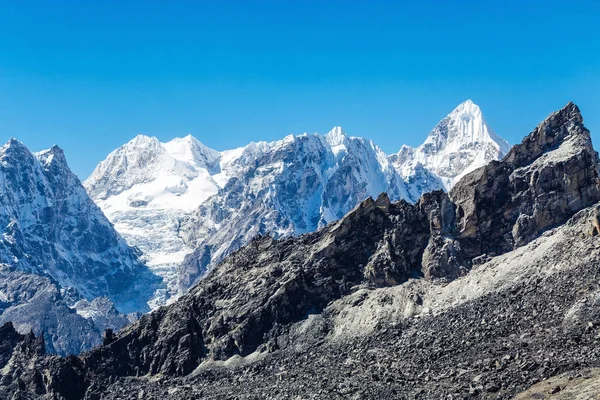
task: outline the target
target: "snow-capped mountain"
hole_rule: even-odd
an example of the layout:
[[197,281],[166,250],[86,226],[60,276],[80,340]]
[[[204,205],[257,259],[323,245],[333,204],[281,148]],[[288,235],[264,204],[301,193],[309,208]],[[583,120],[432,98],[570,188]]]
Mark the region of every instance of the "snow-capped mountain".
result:
[[[290,135],[280,141],[252,143],[244,147],[219,153],[204,146],[191,136],[161,144],[155,137],[139,136],[109,155],[85,182],[88,191],[126,239],[144,253],[149,267],[165,278],[169,293],[162,293],[153,304],[157,306],[185,290],[208,266],[242,245],[257,234],[272,234],[278,237],[309,232],[342,216],[364,198],[387,190],[394,198],[405,198],[408,194],[404,184],[382,150],[368,140],[348,137],[339,127],[322,136],[314,134]],[[186,255],[194,251],[205,251],[202,265],[192,268],[180,267]]]
[[[148,311],[147,302],[159,280],[139,261],[137,252],[126,243],[88,195],[77,177],[69,169],[63,152],[58,146],[33,154],[19,141],[11,139],[0,150],[0,225],[3,231],[0,240],[0,261],[4,283],[0,295],[2,303],[0,320],[7,318],[17,322],[17,328],[42,330],[49,336],[48,347],[60,352],[79,351],[99,340],[102,328],[106,327],[106,318],[98,325],[76,312],[79,308],[96,309],[95,315],[104,313],[109,319],[118,315],[112,304],[105,304],[98,308],[96,298],[105,297],[115,304],[118,310],[125,313]],[[43,318],[34,320],[34,315],[42,309],[53,309]],[[66,331],[78,328],[83,336],[74,337]],[[69,320],[76,320],[79,315],[79,325],[63,325]],[[125,317],[121,316],[120,324],[127,323]],[[87,302],[76,305],[81,299]],[[22,283],[17,285],[11,280]]]
[[508,142],[493,132],[486,122],[479,107],[470,100],[462,103],[436,125],[429,134],[423,144],[416,148],[404,145],[398,153],[390,156],[390,160],[404,179],[412,186],[418,186],[421,193],[441,188],[448,190],[466,174],[486,164],[492,160],[501,159],[511,147]]
[[[217,193],[219,187],[212,175],[219,175],[221,154],[214,150],[208,148],[191,136],[175,139],[167,143],[160,143],[156,138],[139,135],[132,140],[112,153],[98,165],[92,174],[84,183],[88,192],[127,241],[142,250],[146,264],[157,273],[163,276],[168,285],[176,280],[176,267],[193,248],[188,247],[179,235],[179,226],[182,220],[200,205],[204,200]],[[165,290],[157,292],[156,300],[150,304],[154,307],[164,303],[167,297]]]
[[450,188],[462,175],[503,155],[509,146],[486,125],[478,107],[468,100],[442,120],[429,135],[425,143],[416,150],[404,145],[398,154],[388,156],[371,141],[346,135],[339,126],[324,135],[312,134],[290,135],[279,141],[253,143],[241,148],[219,152],[209,149],[191,136],[161,144],[155,137],[139,136],[110,154],[84,183],[89,193],[124,237],[143,252],[150,268],[165,278],[168,288],[152,305],[157,306],[187,290],[206,270],[259,233],[282,237],[309,232],[341,217],[365,198],[387,192],[392,200],[404,199],[414,203],[423,193],[440,188]]

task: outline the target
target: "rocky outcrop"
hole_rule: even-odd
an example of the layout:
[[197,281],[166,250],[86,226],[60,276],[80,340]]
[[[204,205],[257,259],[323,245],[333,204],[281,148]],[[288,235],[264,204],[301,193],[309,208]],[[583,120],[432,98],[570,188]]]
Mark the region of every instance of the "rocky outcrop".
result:
[[[18,333],[10,323],[5,323],[0,329],[0,367],[2,367],[2,375],[0,379],[0,394],[2,398],[19,399],[58,399],[71,400],[82,399],[90,386],[85,373],[85,368],[80,359],[73,356],[63,358],[46,354],[44,336],[36,337],[33,332],[23,335]],[[12,347],[12,351],[7,350]]]
[[598,156],[592,146],[589,131],[583,126],[583,119],[577,106],[570,102],[565,108],[552,114],[518,145],[514,146],[501,162],[493,162],[464,177],[450,192],[450,197],[457,206],[459,233],[458,237],[466,253],[473,258],[481,254],[497,255],[526,243],[548,228],[561,224],[577,211],[600,200],[599,171]]

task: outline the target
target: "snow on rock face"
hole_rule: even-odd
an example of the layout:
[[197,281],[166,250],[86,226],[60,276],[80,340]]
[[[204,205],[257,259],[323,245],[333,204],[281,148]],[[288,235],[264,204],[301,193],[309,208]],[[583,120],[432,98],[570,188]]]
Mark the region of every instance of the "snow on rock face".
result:
[[[423,144],[415,149],[404,145],[397,154],[390,156],[390,160],[405,180],[418,181],[425,191],[442,188],[448,191],[463,176],[493,160],[501,159],[510,149],[508,142],[494,133],[485,121],[479,107],[470,100],[462,103],[436,125],[430,133]],[[430,173],[434,174],[439,180],[432,177]]]
[[[244,147],[219,153],[206,147],[193,137],[178,138],[162,144],[157,139],[140,136],[110,154],[84,183],[88,191],[126,239],[141,250],[150,268],[165,278],[169,289],[157,296],[153,305],[157,306],[185,291],[205,269],[245,243],[258,233],[280,237],[309,232],[342,216],[364,198],[388,191],[393,199],[409,197],[404,183],[382,150],[367,140],[349,137],[338,127],[322,137],[316,134],[290,135],[279,141],[252,143]],[[194,249],[202,253],[200,265],[178,267]]]
[[161,143],[154,137],[139,135],[128,143],[113,152],[95,168],[92,174],[84,183],[89,193],[97,200],[104,201],[108,210],[148,206],[152,208],[159,208],[174,201],[177,208],[192,208],[198,205],[185,202],[189,198],[175,199],[185,193],[207,197],[216,192],[216,185],[210,180],[210,173],[218,169],[219,153],[208,148],[191,136],[175,139],[167,143]]
[[[61,297],[52,293],[70,288],[75,292],[74,300],[86,299],[91,301],[100,296],[107,296],[121,312],[148,311],[147,303],[158,281],[139,260],[137,252],[127,245],[98,207],[89,197],[79,180],[70,170],[62,150],[58,146],[33,154],[19,141],[12,139],[0,149],[0,226],[2,230],[0,241],[0,263],[7,266],[3,275],[7,280],[15,276],[24,283],[18,286],[7,284],[2,293],[8,299],[0,314],[0,320],[10,313],[12,319],[19,319],[21,327],[37,327],[52,336],[47,342],[50,350],[67,352],[89,347],[100,338],[100,329],[91,321],[81,325],[82,331],[89,328],[86,334],[73,337],[70,330],[61,328],[67,319],[77,320],[75,310],[69,311]],[[41,325],[33,320],[35,313],[23,313],[28,307],[51,310]],[[110,318],[114,321],[121,319],[116,329],[128,321],[117,314],[113,307]],[[13,291],[31,291],[31,297]]]
[[120,296],[142,267],[136,254],[114,230],[111,224],[89,197],[76,176],[69,170],[62,150],[56,146],[34,155],[21,143],[12,139],[0,149],[0,203],[2,207],[0,214],[0,224],[4,230],[0,245],[0,261],[9,264],[17,264],[21,270],[37,273],[47,273],[62,285],[75,287],[83,296],[90,298],[105,295],[115,299]]

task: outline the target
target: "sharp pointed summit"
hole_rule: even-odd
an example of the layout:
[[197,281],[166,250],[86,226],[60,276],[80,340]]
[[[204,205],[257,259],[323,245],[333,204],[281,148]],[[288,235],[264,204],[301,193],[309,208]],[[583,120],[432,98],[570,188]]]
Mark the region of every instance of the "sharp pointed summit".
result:
[[36,156],[44,166],[48,168],[52,167],[52,165],[56,165],[63,168],[67,165],[67,161],[63,149],[57,145],[53,145],[50,149],[44,150],[35,154]]
[[454,113],[461,113],[465,112],[474,114],[479,113],[480,115],[481,111],[478,105],[474,103],[471,99],[468,99],[458,105],[452,112],[451,114]]
[[330,130],[327,134],[325,134],[326,141],[332,146],[336,146],[341,145],[344,143],[347,138],[346,134],[342,128],[341,126],[336,126]]
[[457,106],[454,110],[438,123],[430,133],[424,143],[432,143],[434,149],[439,150],[454,146],[454,148],[459,149],[478,143],[486,142],[495,144],[500,153],[506,154],[510,148],[510,146],[507,141],[496,135],[486,122],[479,106],[474,103],[470,100],[469,99]]
[[424,192],[442,188],[448,191],[464,175],[484,165],[493,160],[498,160],[505,156],[510,149],[509,143],[495,133],[486,122],[479,106],[470,100],[466,100],[454,109],[433,128],[422,145],[416,148],[403,146],[399,152],[389,158],[405,180],[419,180],[418,172],[424,170],[439,177],[438,183],[430,177],[421,178],[427,181],[422,185],[423,191],[414,195],[418,198]]

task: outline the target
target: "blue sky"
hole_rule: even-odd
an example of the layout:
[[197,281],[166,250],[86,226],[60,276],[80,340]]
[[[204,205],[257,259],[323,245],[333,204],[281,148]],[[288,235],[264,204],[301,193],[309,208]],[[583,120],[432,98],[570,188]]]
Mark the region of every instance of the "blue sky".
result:
[[166,140],[191,133],[210,147],[220,150],[241,146],[251,141],[279,139],[289,133],[324,132],[340,124],[348,134],[370,138],[391,154],[403,144],[418,145],[435,123],[468,97],[480,105],[492,129],[515,144],[542,119],[571,100],[579,105],[594,138],[600,130],[600,34],[597,27],[600,10],[599,1],[391,1],[280,0],[276,1],[137,1],[93,0],[0,1],[0,141],[16,137],[35,151],[57,144],[64,148],[72,169],[84,179],[108,153],[141,132]]

